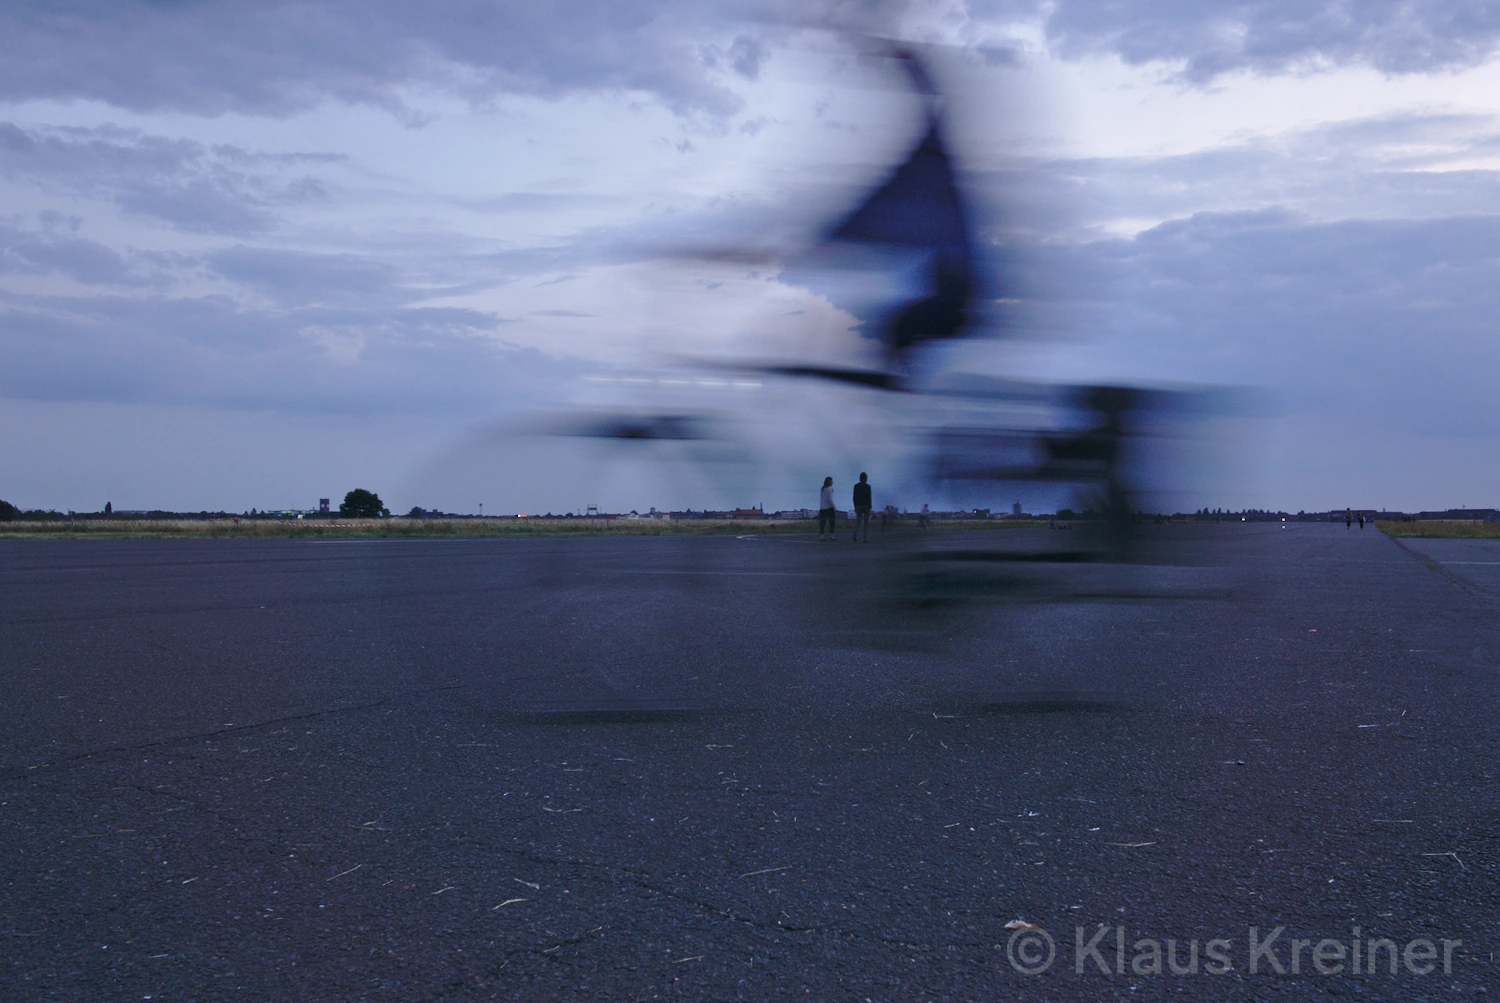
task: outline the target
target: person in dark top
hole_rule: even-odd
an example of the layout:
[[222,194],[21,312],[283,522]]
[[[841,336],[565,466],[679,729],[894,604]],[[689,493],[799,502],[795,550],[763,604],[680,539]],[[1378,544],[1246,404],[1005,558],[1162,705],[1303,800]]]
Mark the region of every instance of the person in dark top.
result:
[[853,503],[856,515],[856,524],[854,528],[854,541],[859,542],[861,527],[863,531],[864,542],[868,542],[868,534],[870,517],[872,512],[872,492],[867,473],[861,472],[858,483],[853,487]]
[[820,540],[827,541],[833,541],[836,527],[836,511],[833,500],[833,480],[831,476],[825,478],[820,491],[818,517]]

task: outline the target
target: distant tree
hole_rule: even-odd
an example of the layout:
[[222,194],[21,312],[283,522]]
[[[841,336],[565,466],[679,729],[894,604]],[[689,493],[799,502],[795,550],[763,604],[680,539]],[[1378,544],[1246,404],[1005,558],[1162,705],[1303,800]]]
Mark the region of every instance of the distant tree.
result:
[[344,517],[373,518],[390,515],[376,493],[363,489],[355,489],[347,493],[339,509],[339,514]]
[[14,505],[6,501],[0,500],[0,521],[11,521],[20,517],[21,511]]
[[104,514],[108,515],[112,514],[112,502],[107,501],[104,510]]
[[420,507],[414,506],[407,515],[408,518],[418,519],[426,517],[426,511]]

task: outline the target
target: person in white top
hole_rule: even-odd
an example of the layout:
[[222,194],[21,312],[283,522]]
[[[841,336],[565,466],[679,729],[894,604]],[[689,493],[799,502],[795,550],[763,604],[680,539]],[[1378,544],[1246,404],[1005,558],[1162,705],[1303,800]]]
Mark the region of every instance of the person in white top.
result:
[[836,510],[833,499],[833,477],[825,477],[820,493],[818,521],[819,525],[820,540],[833,541],[836,523]]

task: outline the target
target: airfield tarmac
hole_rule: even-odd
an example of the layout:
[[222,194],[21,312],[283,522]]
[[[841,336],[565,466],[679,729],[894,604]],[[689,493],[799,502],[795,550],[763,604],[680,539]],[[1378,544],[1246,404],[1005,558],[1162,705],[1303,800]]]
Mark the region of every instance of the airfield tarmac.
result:
[[1153,528],[1194,541],[1209,567],[1153,570],[1157,586],[1071,597],[1019,594],[954,617],[869,615],[859,589],[879,569],[885,543],[824,545],[799,537],[346,541],[0,541],[0,669],[6,682],[0,731],[0,922],[7,946],[0,991],[5,1000],[827,999],[831,1000],[1450,999],[1484,995],[1496,986],[1500,548],[1490,541],[1402,540],[1320,523]]

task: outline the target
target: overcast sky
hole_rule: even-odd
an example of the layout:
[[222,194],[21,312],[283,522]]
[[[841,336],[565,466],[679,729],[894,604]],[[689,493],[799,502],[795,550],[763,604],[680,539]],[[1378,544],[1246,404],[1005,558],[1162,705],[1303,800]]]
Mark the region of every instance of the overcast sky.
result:
[[[681,504],[682,484],[657,499],[589,484],[587,463],[556,498],[535,471],[487,471],[469,482],[453,466],[520,462],[482,449],[513,416],[594,399],[605,381],[684,356],[851,358],[868,349],[851,296],[796,269],[689,261],[684,250],[796,246],[856,198],[917,137],[919,106],[855,32],[922,42],[951,101],[950,131],[1008,309],[995,314],[987,369],[1045,377],[1264,389],[1244,472],[1203,495],[1203,504],[1280,508],[1497,506],[1500,426],[1493,418],[1500,361],[1500,7],[1478,0],[1192,2],[1188,0],[927,3],[386,0],[257,3],[15,0],[0,10],[0,497],[27,508],[303,508],[363,485],[398,509]],[[862,466],[871,403],[786,389],[746,409],[791,442],[827,428],[818,463]],[[742,485],[770,507],[811,504],[775,479]]]

